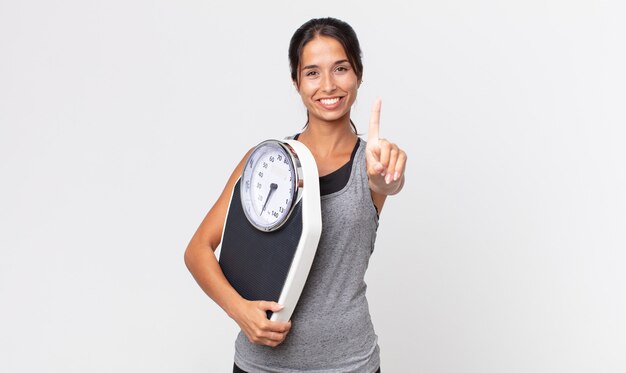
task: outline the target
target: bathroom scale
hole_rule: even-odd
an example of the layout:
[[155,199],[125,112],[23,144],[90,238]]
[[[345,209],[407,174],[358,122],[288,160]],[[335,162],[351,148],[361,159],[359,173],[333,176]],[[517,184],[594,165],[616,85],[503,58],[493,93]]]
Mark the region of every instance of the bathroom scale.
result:
[[305,145],[295,140],[266,140],[254,147],[246,161],[242,174],[233,188],[223,232],[219,257],[219,263],[224,274],[230,283],[244,299],[274,301],[284,306],[281,311],[273,313],[268,311],[269,320],[285,322],[290,320],[304,286],[316,252],[322,229],[321,210],[318,172],[314,157]]

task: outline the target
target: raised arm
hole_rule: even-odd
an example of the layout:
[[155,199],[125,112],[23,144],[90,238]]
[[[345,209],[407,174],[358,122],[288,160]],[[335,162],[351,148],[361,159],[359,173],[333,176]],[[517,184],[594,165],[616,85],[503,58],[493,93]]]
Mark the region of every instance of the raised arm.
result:
[[381,99],[377,98],[371,110],[366,152],[366,161],[368,178],[373,200],[379,212],[381,211],[384,203],[387,196],[396,194],[400,192],[404,184],[404,174],[407,157],[405,152],[399,148],[396,144],[379,137],[381,104]]

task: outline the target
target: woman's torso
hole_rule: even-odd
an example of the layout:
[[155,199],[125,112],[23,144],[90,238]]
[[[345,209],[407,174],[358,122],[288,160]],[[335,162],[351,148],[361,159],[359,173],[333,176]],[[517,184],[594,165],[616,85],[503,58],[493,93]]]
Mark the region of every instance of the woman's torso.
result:
[[364,277],[375,242],[378,219],[371,197],[365,166],[365,142],[359,139],[355,149],[347,183],[342,189],[321,196],[322,218],[322,234],[316,255],[300,299],[292,317],[292,329],[283,343],[275,348],[250,343],[244,334],[240,333],[237,339],[235,361],[238,366],[249,372],[293,372],[297,371],[318,372],[374,372],[379,366],[377,337],[374,331],[365,294],[366,288]]

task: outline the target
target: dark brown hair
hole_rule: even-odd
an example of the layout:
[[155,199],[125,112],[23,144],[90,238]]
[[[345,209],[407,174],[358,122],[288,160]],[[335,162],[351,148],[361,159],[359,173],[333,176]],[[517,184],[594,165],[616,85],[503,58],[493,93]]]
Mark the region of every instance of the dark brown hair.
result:
[[[290,42],[288,54],[292,81],[299,87],[299,66],[303,50],[306,44],[318,36],[323,36],[330,37],[338,41],[343,47],[349,62],[355,73],[359,82],[361,82],[363,74],[362,54],[359,42],[356,34],[352,27],[347,23],[338,19],[328,17],[322,18],[312,19],[302,25],[293,35]],[[357,132],[353,122],[350,121],[355,132]]]
[[350,64],[354,70],[359,82],[362,80],[363,70],[362,59],[362,55],[359,42],[356,34],[352,27],[346,22],[333,18],[324,18],[312,19],[301,26],[293,35],[290,42],[288,55],[289,57],[291,72],[291,77],[294,82],[299,82],[298,73],[299,65],[303,50],[305,45],[316,37],[321,36],[325,36],[333,38],[341,44],[347,55]]

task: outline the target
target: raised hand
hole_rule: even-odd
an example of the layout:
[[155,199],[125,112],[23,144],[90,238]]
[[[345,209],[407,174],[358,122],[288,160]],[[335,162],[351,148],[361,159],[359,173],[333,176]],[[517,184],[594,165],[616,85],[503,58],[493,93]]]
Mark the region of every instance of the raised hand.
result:
[[366,162],[370,188],[375,192],[384,195],[389,195],[398,193],[403,185],[404,173],[407,157],[405,152],[400,149],[397,145],[379,137],[381,104],[381,99],[377,97],[371,111],[366,151]]

